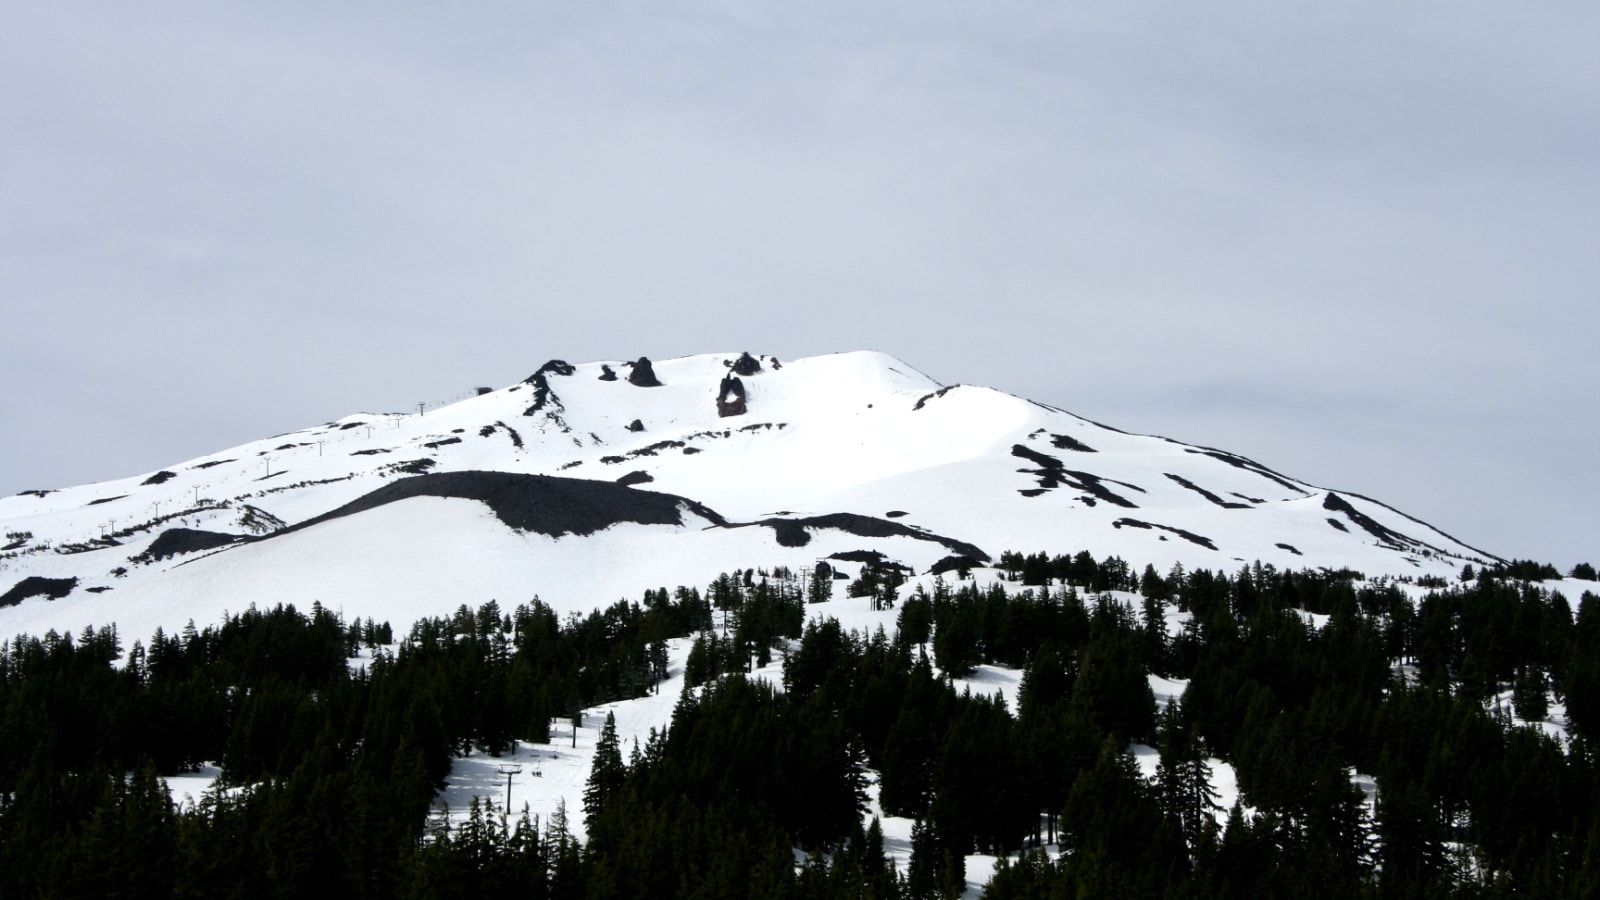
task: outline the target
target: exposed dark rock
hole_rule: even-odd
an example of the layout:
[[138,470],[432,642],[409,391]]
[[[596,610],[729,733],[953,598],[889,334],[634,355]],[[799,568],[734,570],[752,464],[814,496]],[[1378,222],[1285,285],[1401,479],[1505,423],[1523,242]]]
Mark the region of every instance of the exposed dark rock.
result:
[[420,458],[415,460],[397,463],[393,463],[383,467],[383,471],[390,474],[422,475],[437,465],[436,461],[430,458]]
[[1047,489],[1041,488],[1033,488],[1031,489],[1019,489],[1019,493],[1025,497],[1035,497],[1040,496],[1048,492]]
[[102,593],[113,589],[109,586],[101,585],[99,586],[89,587],[84,590],[90,593]]
[[480,437],[490,437],[495,431],[497,426],[491,425],[481,426],[478,433]]
[[641,387],[653,387],[662,385],[654,372],[650,360],[646,357],[641,356],[638,360],[630,364],[631,370],[627,379],[631,384]]
[[349,455],[371,455],[386,454],[390,452],[390,449],[378,448],[368,449],[354,451]]
[[524,446],[523,440],[518,431],[502,421],[497,420],[495,424],[507,432],[515,448],[522,449]]
[[722,379],[717,400],[718,413],[720,417],[728,417],[742,415],[747,412],[746,397],[745,389],[740,378],[729,374]]
[[102,498],[90,501],[87,505],[97,505],[107,503],[124,498],[128,495],[125,494]]
[[461,443],[461,439],[457,437],[451,437],[436,441],[423,443],[422,446],[431,449],[436,449],[443,446],[453,444],[457,444]]
[[618,377],[615,371],[607,364],[602,364],[602,371],[597,380],[606,381],[616,381]]
[[166,470],[161,470],[149,477],[140,484],[145,485],[159,485],[175,477],[176,473]]
[[285,444],[274,447],[274,451],[282,451],[294,449],[297,445],[290,443]]
[[758,524],[767,525],[773,529],[775,539],[780,546],[789,547],[801,547],[809,544],[811,537],[807,529],[800,523],[794,520],[778,519],[764,521]]
[[885,518],[899,518],[908,515],[907,511],[899,510],[892,510],[885,513]]
[[174,528],[162,532],[143,553],[133,558],[135,562],[148,563],[178,555],[200,552],[235,543],[245,539],[237,535],[185,528]]
[[365,422],[358,421],[356,422],[345,423],[339,426],[340,430],[349,430],[364,426]]
[[881,565],[885,563],[887,558],[882,552],[874,550],[854,550],[830,554],[827,559],[876,565]]
[[645,431],[645,427],[641,420],[636,418],[626,427],[628,431],[636,433]]
[[1212,503],[1226,509],[1235,509],[1250,508],[1248,504],[1228,501],[1182,477],[1171,473],[1165,473],[1166,477],[1186,488],[1199,494]]
[[930,567],[929,574],[937,575],[950,571],[961,573],[983,566],[984,562],[969,557],[958,555],[945,556]]
[[1254,504],[1263,504],[1267,502],[1265,499],[1252,497],[1236,492],[1230,492],[1231,495]]
[[575,367],[563,360],[557,359],[552,359],[541,366],[538,372],[545,374],[551,374],[559,376],[572,376],[575,372]]
[[523,416],[532,416],[548,407],[558,410],[565,409],[558,397],[551,388],[545,375],[542,370],[529,377],[524,383],[531,386],[534,392],[534,398],[532,404],[523,412]]
[[[1092,474],[1068,469],[1056,458],[1039,452],[1020,444],[1014,444],[1011,455],[1038,463],[1041,468],[1023,471],[1037,476],[1039,488],[1047,490],[1066,485],[1073,487],[1106,502],[1127,508],[1138,508],[1136,504],[1107,488],[1103,483],[1104,479]],[[1112,481],[1114,483],[1143,493],[1143,489],[1127,483]]]
[[1257,474],[1303,496],[1309,495],[1303,488],[1292,483],[1282,476],[1260,464],[1239,455],[1211,448],[1184,447],[1186,452],[1206,455],[1240,469]]
[[720,525],[727,523],[719,514],[701,504],[675,495],[634,489],[610,482],[504,472],[467,471],[425,475],[393,482],[335,510],[285,530],[283,534],[413,497],[428,496],[476,500],[489,506],[503,523],[514,529],[557,537],[568,534],[587,535],[619,523],[682,525],[685,510]]
[[1347,501],[1336,493],[1328,492],[1322,505],[1324,509],[1343,513],[1353,522],[1382,543],[1394,549],[1411,549],[1419,547],[1431,547],[1425,543],[1390,529],[1358,510]]
[[197,469],[206,469],[227,463],[234,462],[234,459],[227,459],[225,460],[215,460],[197,464],[190,468]]
[[1301,556],[1303,555],[1295,546],[1285,543],[1276,543],[1275,546],[1280,549],[1283,549],[1297,556]]
[[745,377],[755,376],[762,368],[760,362],[746,351],[736,360],[731,365],[733,374]]
[[1214,551],[1218,549],[1212,540],[1181,528],[1146,522],[1129,518],[1122,518],[1113,522],[1113,528],[1119,528],[1126,526],[1142,529],[1157,529],[1171,533],[1184,538],[1190,542]]
[[30,576],[13,585],[6,593],[0,595],[0,608],[16,605],[26,599],[37,596],[43,596],[50,600],[59,599],[68,595],[80,583],[76,577],[66,578],[49,578],[38,576]]
[[928,400],[940,398],[960,385],[950,385],[941,388],[938,390],[925,395],[918,399],[913,408],[914,411],[923,409]]
[[614,455],[610,455],[604,456],[599,460],[604,464],[618,464],[626,461],[626,457]]
[[478,396],[483,396],[492,393],[494,389],[491,387],[483,386],[475,387],[475,394]]
[[684,455],[694,455],[703,452],[699,447],[686,447],[682,450]]
[[245,503],[238,520],[239,526],[248,530],[254,534],[267,534],[281,530],[288,524],[275,515],[258,507]]
[[959,554],[986,561],[991,557],[975,545],[877,518],[851,513],[835,513],[820,516],[792,519],[771,518],[751,523],[743,523],[731,527],[742,527],[746,524],[752,524],[773,528],[780,545],[793,547],[804,546],[810,541],[809,529],[832,529],[863,537],[885,538],[890,537],[904,537],[940,544]]
[[1069,436],[1051,433],[1051,444],[1057,448],[1081,452],[1096,453],[1095,449]]
[[654,478],[649,473],[642,470],[636,470],[616,479],[616,483],[623,486],[631,486],[639,484],[653,482]]
[[638,448],[629,452],[629,456],[655,456],[662,450],[681,448],[685,446],[683,442],[674,440],[664,440],[645,447]]
[[1346,527],[1344,523],[1337,519],[1330,517],[1325,520],[1330,524],[1330,525],[1343,532],[1348,532],[1349,529]]

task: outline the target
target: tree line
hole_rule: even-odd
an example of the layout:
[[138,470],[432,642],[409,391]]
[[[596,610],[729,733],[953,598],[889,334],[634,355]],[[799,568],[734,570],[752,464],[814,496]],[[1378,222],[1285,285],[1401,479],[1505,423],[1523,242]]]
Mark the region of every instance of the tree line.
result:
[[[386,623],[350,622],[319,606],[248,611],[123,648],[114,628],[14,639],[0,648],[0,896],[277,896],[337,890],[355,897],[948,897],[960,892],[972,852],[1005,856],[985,896],[1591,896],[1600,890],[1600,597],[1585,591],[1578,603],[1508,571],[1427,589],[1348,571],[1286,571],[1255,563],[1233,572],[1137,569],[1118,558],[1004,554],[1001,583],[937,579],[909,590],[893,566],[870,564],[849,591],[895,613],[895,629],[857,633],[816,612],[832,595],[832,571],[735,570],[701,589],[678,587],[564,619],[537,600],[506,610],[493,602],[417,622],[397,641]],[[672,723],[629,747],[606,722],[582,805],[587,841],[573,840],[564,811],[543,823],[483,802],[456,825],[430,825],[429,808],[455,757],[474,750],[500,755],[516,740],[549,741],[552,722],[605,702],[643,696],[667,677],[666,640],[694,637]],[[160,780],[205,762],[221,763],[220,789],[177,809]],[[1022,670],[1016,697],[975,695],[955,683],[983,664]],[[880,823],[863,814],[872,795],[884,813],[914,821],[906,864],[891,865]],[[1217,759],[1237,772],[1241,802],[1223,810],[1211,786]],[[1150,675],[1187,681],[1181,701],[1157,704]],[[1572,734],[1562,743],[1535,725],[1562,703]],[[1157,755],[1155,778],[1143,777],[1128,750],[1137,742]],[[748,675],[778,657],[784,662],[781,686]],[[1359,772],[1376,785],[1374,802],[1351,779]]]

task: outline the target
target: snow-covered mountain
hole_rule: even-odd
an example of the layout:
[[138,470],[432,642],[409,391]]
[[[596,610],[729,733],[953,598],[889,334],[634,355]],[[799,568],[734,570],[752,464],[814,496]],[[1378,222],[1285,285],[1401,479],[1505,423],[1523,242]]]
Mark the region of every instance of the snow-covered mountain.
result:
[[536,596],[561,611],[587,610],[650,587],[701,584],[732,568],[779,565],[806,570],[825,558],[847,572],[873,551],[921,572],[990,563],[1004,551],[1115,554],[1136,564],[1231,570],[1257,560],[1283,568],[1350,567],[1372,575],[1447,575],[1495,557],[1362,495],[1315,487],[1229,452],[1123,431],[981,386],[943,385],[881,352],[855,352],[788,361],[731,352],[651,362],[546,363],[523,382],[420,413],[357,414],[124,479],[0,498],[0,635],[115,623],[130,636],[216,620],[224,611],[289,602],[404,623],[492,599],[515,604]]

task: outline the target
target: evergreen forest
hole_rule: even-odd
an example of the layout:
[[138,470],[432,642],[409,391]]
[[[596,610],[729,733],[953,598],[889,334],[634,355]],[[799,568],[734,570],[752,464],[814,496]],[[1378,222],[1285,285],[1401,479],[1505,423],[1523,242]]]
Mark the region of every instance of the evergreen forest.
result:
[[[564,618],[537,600],[506,609],[493,602],[413,624],[404,635],[374,620],[348,621],[319,605],[246,610],[213,624],[127,640],[111,627],[15,638],[0,647],[0,897],[697,898],[948,898],[962,894],[969,854],[1001,856],[985,898],[1128,897],[1600,897],[1600,596],[1586,591],[1574,602],[1543,584],[1549,567],[1516,563],[1417,585],[1345,571],[1286,571],[1256,564],[1232,572],[1141,569],[1117,558],[1007,553],[992,584],[960,571],[914,582],[887,560],[868,560],[846,591],[893,615],[895,627],[862,634],[827,615],[834,573],[744,570]],[[543,821],[488,800],[444,824],[431,810],[456,757],[551,740],[552,726],[606,703],[653,693],[669,675],[668,640],[692,640],[670,725],[627,747],[607,720],[581,802],[582,841],[564,811]],[[205,764],[221,766],[219,782],[196,803],[174,804],[163,779]],[[972,694],[953,682],[985,665],[1022,671],[1017,696]],[[913,820],[909,854],[891,861],[869,795],[885,815]],[[1211,783],[1218,760],[1237,772],[1239,801],[1224,809]],[[1180,700],[1158,704],[1150,675],[1188,682]],[[1135,746],[1158,756],[1153,778],[1136,765]],[[781,658],[781,684],[750,674]],[[1531,723],[1564,721],[1565,736]]]

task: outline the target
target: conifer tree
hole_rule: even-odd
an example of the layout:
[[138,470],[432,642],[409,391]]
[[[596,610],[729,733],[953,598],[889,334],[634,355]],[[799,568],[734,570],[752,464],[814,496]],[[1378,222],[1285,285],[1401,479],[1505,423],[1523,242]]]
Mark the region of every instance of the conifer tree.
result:
[[590,775],[584,793],[583,801],[586,825],[592,830],[601,811],[607,803],[621,788],[627,773],[620,750],[616,729],[614,713],[608,713],[597,744]]

